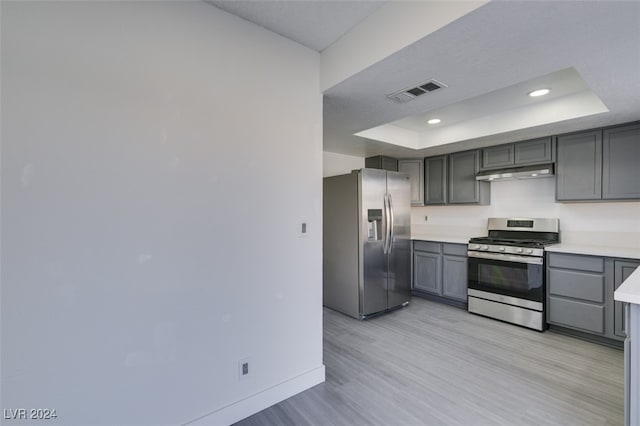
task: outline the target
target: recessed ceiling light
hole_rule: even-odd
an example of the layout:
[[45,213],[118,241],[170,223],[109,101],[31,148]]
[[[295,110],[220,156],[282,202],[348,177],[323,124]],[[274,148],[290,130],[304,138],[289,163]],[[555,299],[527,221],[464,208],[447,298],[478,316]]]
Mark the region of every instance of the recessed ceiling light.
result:
[[437,118],[435,118],[428,120],[427,123],[430,124],[437,124],[441,122],[441,120]]
[[541,89],[533,91],[527,94],[532,97],[537,97],[545,95],[549,93],[551,91],[548,89]]

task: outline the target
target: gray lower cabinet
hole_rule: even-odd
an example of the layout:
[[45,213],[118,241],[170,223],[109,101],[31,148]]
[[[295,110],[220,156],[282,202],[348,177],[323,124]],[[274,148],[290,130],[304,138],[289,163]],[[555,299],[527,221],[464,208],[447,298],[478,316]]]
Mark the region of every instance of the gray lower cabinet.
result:
[[562,136],[557,137],[556,178],[556,200],[563,201],[597,200],[602,198],[602,130],[598,130]]
[[610,200],[640,199],[640,125],[632,125],[603,130],[602,147],[603,151],[602,186],[602,198]]
[[[614,291],[634,272],[636,268],[640,266],[640,261],[622,260],[614,260]],[[621,337],[627,337],[625,332],[626,328],[625,324],[624,307],[623,303],[615,301],[614,304],[614,335]]]
[[398,171],[409,175],[410,179],[411,195],[411,206],[424,206],[424,197],[425,193],[424,186],[425,179],[424,178],[424,159],[402,159],[398,161]]
[[448,156],[444,155],[441,156],[425,158],[424,163],[424,176],[425,180],[424,185],[424,205],[441,205],[447,203],[447,170]]
[[613,300],[613,294],[616,288],[640,265],[640,261],[594,256],[551,252],[547,254],[547,321],[551,326],[555,325],[611,340],[622,341],[625,336],[625,328],[622,304]]
[[443,296],[449,297],[463,301],[467,301],[467,257],[448,255],[444,254],[443,257],[443,283],[442,288]]
[[[554,324],[605,337],[607,327],[606,318],[607,306],[606,302],[607,282],[605,278],[605,262],[603,257],[553,253],[549,253],[548,258],[547,283],[548,299],[547,320],[549,324]],[[611,290],[611,299],[614,294]]]
[[448,202],[451,204],[489,204],[490,198],[490,185],[488,182],[478,181],[475,178],[480,169],[480,150],[472,150],[451,154],[449,155],[448,170]]
[[457,244],[422,241],[414,241],[413,264],[413,289],[421,292],[451,300],[467,303],[467,269],[466,244]]
[[625,400],[624,404],[625,410],[625,426],[640,425],[640,305],[636,304],[626,304],[625,309],[625,317],[629,325],[627,330],[628,335],[624,343],[624,375],[625,387],[624,392]]
[[441,254],[438,254],[418,251],[414,251],[414,263],[413,279],[414,289],[420,290],[429,293],[436,295],[440,295],[442,292]]

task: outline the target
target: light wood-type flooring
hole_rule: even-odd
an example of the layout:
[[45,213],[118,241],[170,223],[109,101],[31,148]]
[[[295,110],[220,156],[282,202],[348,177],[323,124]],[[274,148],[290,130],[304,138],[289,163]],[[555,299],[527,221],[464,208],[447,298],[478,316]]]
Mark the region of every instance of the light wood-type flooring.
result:
[[238,423],[242,426],[265,425],[513,425],[623,425],[623,351],[580,340],[548,331],[541,333],[468,313],[460,309],[414,297],[408,307],[365,321],[359,321],[324,308],[324,363],[326,367],[326,382],[271,407]]

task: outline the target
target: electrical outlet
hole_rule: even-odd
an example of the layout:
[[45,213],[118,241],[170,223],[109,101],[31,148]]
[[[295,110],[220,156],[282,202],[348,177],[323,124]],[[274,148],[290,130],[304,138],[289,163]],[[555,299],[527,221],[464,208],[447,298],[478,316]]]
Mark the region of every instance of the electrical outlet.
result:
[[239,379],[241,380],[249,376],[251,370],[250,369],[250,360],[247,358],[238,361],[238,369]]

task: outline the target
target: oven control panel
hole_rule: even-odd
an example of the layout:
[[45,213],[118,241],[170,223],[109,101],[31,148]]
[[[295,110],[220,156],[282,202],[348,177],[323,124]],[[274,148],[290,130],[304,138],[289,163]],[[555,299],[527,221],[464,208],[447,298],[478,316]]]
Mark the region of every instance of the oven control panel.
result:
[[469,243],[468,246],[468,250],[473,251],[480,251],[497,253],[501,253],[530,256],[542,257],[544,249],[538,248],[527,248],[512,246],[493,245],[487,244],[483,244]]

